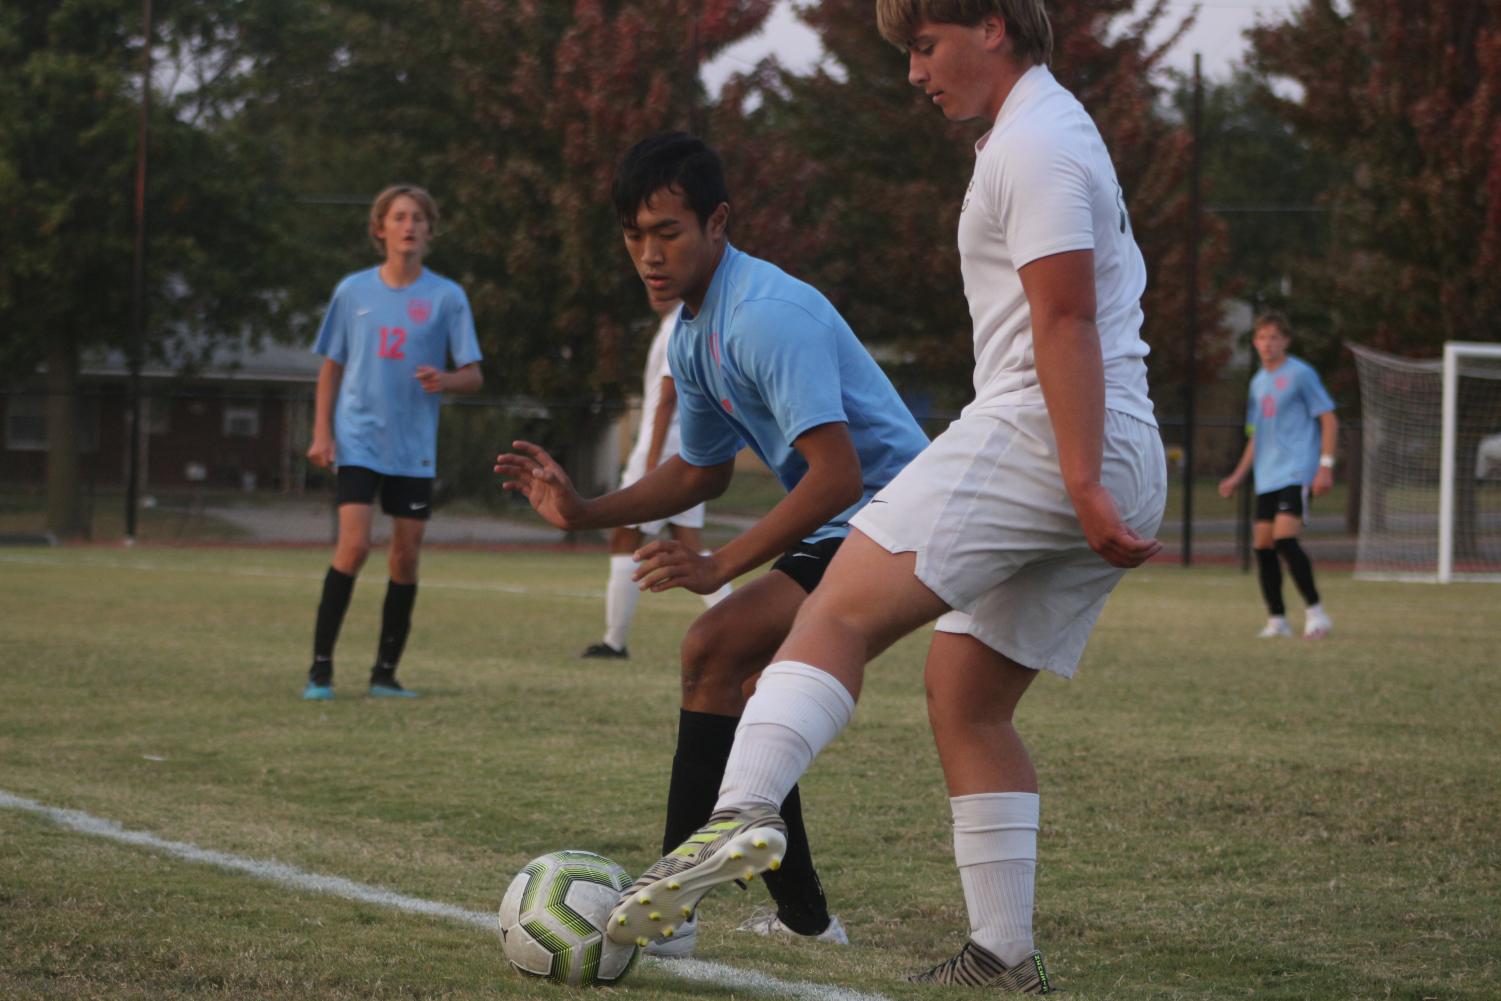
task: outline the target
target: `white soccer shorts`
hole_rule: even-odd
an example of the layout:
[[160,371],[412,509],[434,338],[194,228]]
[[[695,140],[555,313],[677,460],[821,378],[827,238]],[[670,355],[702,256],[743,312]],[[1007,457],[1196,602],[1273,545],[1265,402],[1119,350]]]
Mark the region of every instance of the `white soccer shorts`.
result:
[[[670,524],[688,528],[702,528],[705,520],[705,505],[701,503],[668,518],[628,527],[638,529],[644,536],[651,537],[659,534]],[[620,489],[624,489],[645,475],[645,452],[633,452],[621,477]],[[663,462],[671,455],[662,455]]]
[[[1011,410],[1004,416],[969,416],[955,421],[853,518],[850,524],[891,553],[916,552],[916,577],[955,610],[938,619],[938,631],[968,634],[1022,666],[1071,677],[1108,594],[1124,574],[1089,548],[1062,481],[1051,423],[1044,407]],[[1158,429],[1134,417],[1107,410],[1101,480],[1112,495],[1125,522],[1144,539],[1154,536],[1160,526],[1166,501],[1166,463]]]

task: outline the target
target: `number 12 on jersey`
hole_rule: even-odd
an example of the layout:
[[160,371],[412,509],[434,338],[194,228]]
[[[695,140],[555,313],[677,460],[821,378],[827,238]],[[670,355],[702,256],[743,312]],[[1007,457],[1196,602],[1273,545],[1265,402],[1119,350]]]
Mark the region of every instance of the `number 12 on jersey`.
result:
[[397,360],[405,360],[403,346],[408,333],[404,328],[383,326],[379,329],[380,339],[378,354],[381,358]]

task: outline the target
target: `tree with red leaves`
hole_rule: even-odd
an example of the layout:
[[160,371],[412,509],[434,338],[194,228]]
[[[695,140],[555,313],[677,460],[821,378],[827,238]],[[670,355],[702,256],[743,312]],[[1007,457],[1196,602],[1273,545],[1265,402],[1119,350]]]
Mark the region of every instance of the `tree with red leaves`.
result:
[[1328,314],[1332,334],[1402,353],[1433,354],[1443,340],[1501,340],[1501,112],[1501,11],[1492,0],[1344,0],[1309,0],[1284,22],[1253,31],[1254,66],[1265,75],[1295,82],[1301,95],[1279,99],[1280,111],[1312,145],[1336,163],[1335,178],[1321,198],[1331,211],[1331,248],[1327,258],[1306,260],[1300,272]]

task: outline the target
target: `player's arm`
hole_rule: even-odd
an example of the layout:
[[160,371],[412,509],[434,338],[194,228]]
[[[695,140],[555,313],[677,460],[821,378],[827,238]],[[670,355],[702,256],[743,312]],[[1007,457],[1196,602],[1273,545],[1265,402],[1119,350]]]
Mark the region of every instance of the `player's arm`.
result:
[[652,542],[635,553],[640,565],[633,577],[644,587],[658,592],[678,586],[705,595],[785,551],[860,499],[864,490],[860,460],[845,423],[833,422],[809,429],[792,442],[809,467],[794,489],[748,530],[706,557],[671,539]]
[[336,446],[333,427],[333,414],[344,370],[344,365],[325,357],[319,372],[315,400],[315,413],[312,442],[306,455],[314,465],[324,468],[332,466],[336,457]]
[[1247,443],[1237,464],[1230,474],[1221,481],[1218,488],[1218,492],[1221,497],[1229,497],[1244,481],[1254,461],[1255,447],[1254,434],[1248,431]]
[[522,493],[542,517],[557,527],[568,531],[616,527],[664,519],[723,493],[733,474],[733,460],[710,466],[694,466],[675,455],[626,488],[588,500],[579,495],[563,468],[541,447],[525,441],[514,441],[515,452],[498,455],[493,471],[505,478],[504,489]]
[[676,409],[677,397],[675,383],[672,377],[664,376],[661,381],[660,393],[653,417],[652,434],[648,444],[648,451],[646,457],[646,467],[648,471],[654,469],[660,462],[667,435]]
[[478,391],[483,384],[483,377],[478,362],[473,362],[452,371],[444,371],[431,366],[418,366],[413,375],[419,381],[426,392],[433,393],[471,394]]
[[1333,486],[1333,472],[1338,433],[1338,421],[1333,411],[1326,411],[1318,416],[1321,432],[1320,464],[1311,488],[1314,496],[1324,496]]
[[1036,369],[1057,442],[1062,478],[1090,547],[1115,567],[1137,567],[1162,549],[1158,541],[1139,537],[1121,518],[1114,500],[1101,482],[1105,405],[1103,359],[1095,317],[1094,255],[1090,249],[1053,254],[1025,265],[1018,271],[1031,312]]

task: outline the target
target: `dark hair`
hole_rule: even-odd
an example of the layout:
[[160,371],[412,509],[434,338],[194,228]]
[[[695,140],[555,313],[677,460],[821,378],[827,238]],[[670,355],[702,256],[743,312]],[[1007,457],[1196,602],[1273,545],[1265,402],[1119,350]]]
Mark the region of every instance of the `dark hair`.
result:
[[1277,311],[1268,311],[1257,316],[1254,321],[1252,327],[1253,332],[1263,327],[1271,327],[1275,329],[1284,337],[1291,339],[1292,335],[1292,326],[1285,314]]
[[612,186],[612,201],[622,226],[628,228],[634,227],[638,211],[654,194],[665,189],[673,189],[679,192],[703,226],[719,205],[729,201],[721,160],[716,152],[699,139],[684,132],[671,132],[656,135],[641,141],[626,152],[618,164]]

